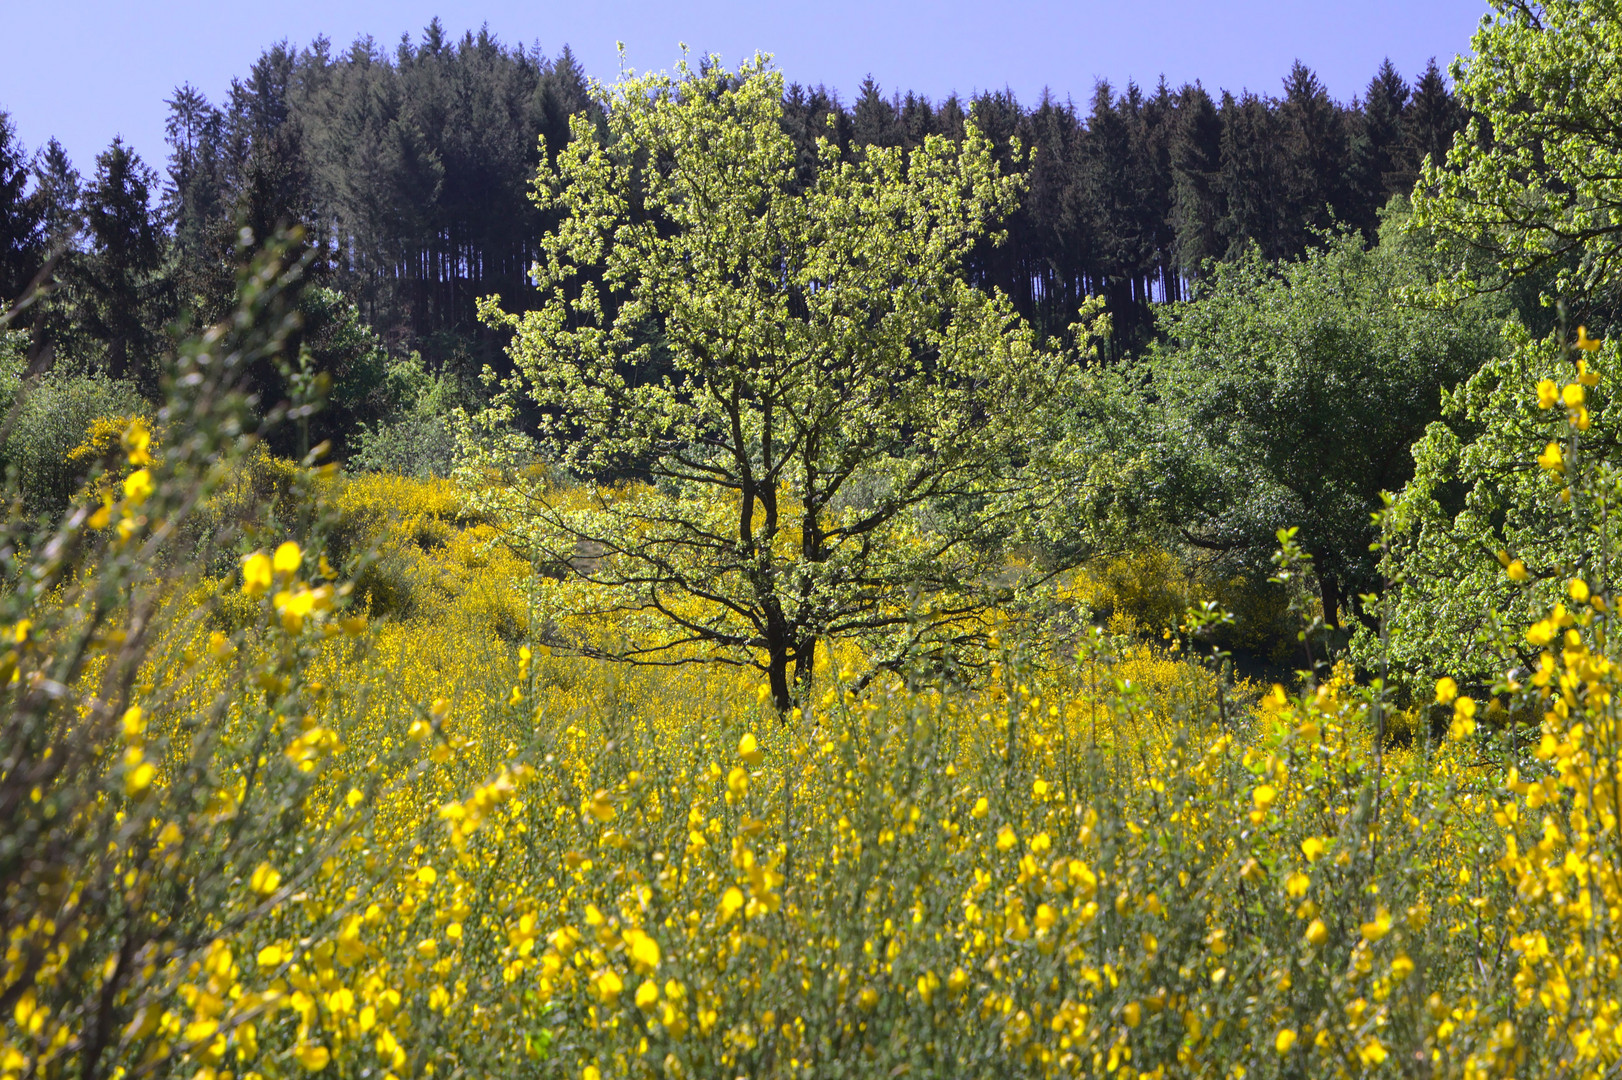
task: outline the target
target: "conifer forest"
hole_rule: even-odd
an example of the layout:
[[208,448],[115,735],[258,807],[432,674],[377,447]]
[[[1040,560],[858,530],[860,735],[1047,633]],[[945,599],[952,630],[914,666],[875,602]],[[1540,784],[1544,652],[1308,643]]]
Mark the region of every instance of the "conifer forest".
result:
[[1402,73],[1388,60],[1346,101],[1299,61],[1266,93],[1098,82],[1086,100],[996,92],[938,99],[867,79],[852,96],[787,80],[768,55],[628,57],[615,80],[591,79],[571,51],[509,45],[495,31],[269,45],[217,101],[184,82],[165,100],[167,159],[147,161],[122,139],[77,163],[57,140],[28,147],[0,108],[0,1080],[555,1078],[1585,1078],[1622,1077],[1622,578],[1622,404],[1610,411],[1622,349],[1622,15],[1602,0],[1486,0],[1468,54]]

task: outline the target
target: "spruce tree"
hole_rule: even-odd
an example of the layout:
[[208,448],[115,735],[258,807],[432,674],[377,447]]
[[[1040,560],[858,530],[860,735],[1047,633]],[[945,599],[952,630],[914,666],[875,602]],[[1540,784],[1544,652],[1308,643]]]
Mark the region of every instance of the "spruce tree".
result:
[[1169,213],[1174,231],[1176,264],[1183,276],[1198,277],[1205,262],[1223,255],[1219,227],[1223,212],[1220,188],[1222,124],[1210,95],[1198,83],[1181,89],[1170,137],[1170,164],[1173,175],[1173,189]]
[[96,174],[83,196],[87,249],[75,277],[76,313],[82,329],[100,345],[99,365],[113,378],[132,378],[148,392],[156,387],[156,361],[161,348],[161,332],[170,315],[167,281],[161,273],[164,263],[164,235],[151,206],[159,177],[119,137],[97,158]]
[[1330,228],[1338,221],[1345,222],[1351,202],[1347,185],[1350,160],[1350,141],[1341,108],[1332,101],[1317,75],[1298,60],[1285,80],[1285,94],[1279,105],[1285,163],[1285,249],[1278,254],[1295,256],[1314,243],[1312,233]]
[[1449,88],[1446,78],[1433,57],[1416,83],[1404,114],[1404,167],[1416,177],[1427,157],[1438,167],[1444,164],[1455,134],[1463,128],[1465,120],[1464,110]]
[[1416,175],[1405,158],[1405,113],[1410,96],[1409,88],[1388,57],[1371,80],[1365,92],[1353,147],[1352,166],[1358,212],[1355,223],[1370,237],[1378,225],[1378,211],[1392,194],[1410,192]]
[[29,191],[29,158],[24,147],[18,139],[15,126],[6,112],[0,110],[0,315],[24,294],[42,267],[46,247],[42,226],[43,211],[40,202]]

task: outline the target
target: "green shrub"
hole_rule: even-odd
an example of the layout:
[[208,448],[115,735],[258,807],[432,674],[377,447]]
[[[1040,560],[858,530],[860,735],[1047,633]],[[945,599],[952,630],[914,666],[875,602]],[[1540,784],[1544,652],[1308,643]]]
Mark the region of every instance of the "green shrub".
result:
[[131,384],[102,376],[51,373],[19,386],[0,454],[8,471],[14,472],[15,489],[22,499],[24,512],[34,518],[53,518],[63,511],[76,491],[84,484],[95,465],[95,455],[73,453],[84,444],[93,422],[100,418],[147,414],[148,406]]

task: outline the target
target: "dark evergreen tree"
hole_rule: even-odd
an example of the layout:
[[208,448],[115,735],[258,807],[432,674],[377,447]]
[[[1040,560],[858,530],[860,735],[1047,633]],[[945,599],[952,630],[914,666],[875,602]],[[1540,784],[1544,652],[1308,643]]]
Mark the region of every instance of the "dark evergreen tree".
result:
[[83,197],[86,249],[71,279],[76,318],[81,332],[100,346],[94,362],[114,378],[131,378],[144,390],[156,389],[157,363],[163,347],[162,332],[171,315],[169,283],[164,274],[164,235],[151,203],[159,177],[118,137],[97,159],[96,172]]
[[29,155],[17,137],[15,126],[6,112],[0,110],[0,314],[20,298],[39,273],[44,263],[46,242],[43,226],[43,207],[30,191]]
[[1225,242],[1224,259],[1237,258],[1251,244],[1255,244],[1266,258],[1286,258],[1295,248],[1295,234],[1288,224],[1288,206],[1291,190],[1287,178],[1287,154],[1283,145],[1282,124],[1275,109],[1263,98],[1247,93],[1238,99],[1224,92],[1221,110],[1222,125],[1220,186],[1224,215],[1219,230]]
[[40,208],[42,229],[45,241],[52,250],[62,249],[72,244],[82,228],[82,217],[80,212],[81,190],[81,177],[58,140],[53,137],[36,157],[33,169],[35,186],[34,196]]
[[[1445,161],[1455,134],[1463,128],[1465,120],[1463,108],[1453,94],[1443,73],[1433,57],[1416,83],[1404,114],[1404,153],[1402,159],[1403,177],[1417,178],[1419,169],[1427,157],[1439,164]],[[1413,179],[1409,179],[1403,191],[1411,190]]]
[[1349,134],[1341,108],[1331,100],[1322,83],[1310,69],[1297,60],[1284,82],[1285,94],[1278,106],[1285,165],[1285,205],[1281,218],[1284,248],[1276,254],[1293,257],[1313,243],[1312,233],[1321,232],[1347,221],[1353,203],[1349,186],[1350,146]]
[[1411,91],[1390,60],[1386,58],[1366,89],[1352,146],[1352,184],[1356,213],[1348,218],[1370,239],[1378,228],[1378,212],[1392,194],[1411,191],[1415,177],[1404,160],[1405,125],[1404,116]]
[[1170,165],[1173,176],[1173,190],[1169,214],[1174,234],[1175,263],[1180,273],[1188,278],[1198,277],[1205,262],[1223,255],[1220,226],[1224,211],[1221,189],[1222,153],[1222,125],[1213,100],[1198,83],[1182,88],[1171,128]]
[[852,111],[852,140],[860,146],[900,147],[907,144],[906,131],[902,124],[898,104],[884,97],[878,84],[869,74],[859,87],[857,99]]

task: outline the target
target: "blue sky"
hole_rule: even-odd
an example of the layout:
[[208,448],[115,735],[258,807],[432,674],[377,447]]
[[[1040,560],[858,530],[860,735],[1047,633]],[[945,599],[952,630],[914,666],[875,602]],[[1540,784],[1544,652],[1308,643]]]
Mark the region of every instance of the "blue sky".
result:
[[30,149],[55,134],[84,171],[117,133],[156,166],[162,163],[164,104],[175,86],[189,80],[216,101],[268,43],[285,38],[302,45],[323,32],[341,47],[364,33],[391,47],[404,31],[414,38],[436,13],[454,35],[486,24],[506,42],[538,43],[549,55],[568,43],[591,75],[607,80],[617,72],[616,41],[624,41],[632,67],[669,68],[681,42],[734,62],[758,49],[771,52],[789,80],[826,84],[847,99],[869,72],[888,90],[913,89],[934,97],[1006,87],[1031,102],[1046,88],[1084,103],[1099,77],[1115,83],[1202,80],[1207,87],[1274,93],[1296,57],[1313,67],[1338,99],[1358,94],[1386,55],[1411,79],[1434,54],[1442,64],[1466,50],[1486,0],[1205,0],[1022,2],[991,3],[818,0],[783,3],[493,0],[450,5],[422,0],[255,1],[0,0],[0,108],[9,112]]

